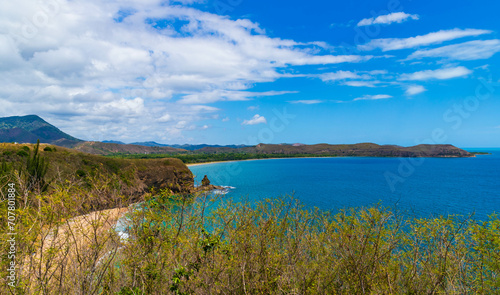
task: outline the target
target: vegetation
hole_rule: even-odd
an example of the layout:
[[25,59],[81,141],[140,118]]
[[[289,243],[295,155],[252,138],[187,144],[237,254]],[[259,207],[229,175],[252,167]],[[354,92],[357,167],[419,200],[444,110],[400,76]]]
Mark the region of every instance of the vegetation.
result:
[[[294,198],[285,197],[254,202],[235,202],[207,194],[173,195],[169,188],[147,192],[137,204],[134,196],[121,189],[123,183],[121,171],[126,169],[132,160],[68,154],[66,150],[44,153],[35,146],[28,160],[13,153],[4,156],[0,168],[0,234],[7,237],[7,189],[12,182],[17,192],[16,215],[16,259],[18,279],[14,288],[7,285],[7,269],[10,262],[6,251],[2,251],[0,267],[0,294],[288,294],[500,294],[500,219],[496,214],[483,221],[457,216],[442,216],[434,218],[417,218],[381,207],[355,208],[338,212],[329,212],[305,207]],[[19,175],[29,175],[29,167],[45,167],[44,157],[49,161],[49,171],[62,162],[50,162],[54,155],[83,163],[84,169],[73,170],[70,177],[54,177],[48,190],[29,190],[30,180]],[[139,159],[133,167],[137,170],[154,168]],[[6,239],[0,239],[1,250],[11,247]],[[122,233],[113,228],[122,214],[121,225]],[[47,181],[48,174],[37,174],[40,181]],[[93,163],[100,163],[96,169],[84,168]],[[9,145],[6,150],[17,151],[15,146]],[[178,165],[178,160],[170,159],[166,160]]]
[[[260,159],[283,158],[295,158],[317,156],[308,154],[269,154],[247,153],[200,153],[193,152],[181,154],[177,153],[165,154],[121,154],[119,153],[108,156],[112,158],[137,159],[141,159],[172,158],[176,158],[182,160],[185,164],[194,163],[199,163],[219,161],[228,161],[241,160]],[[331,157],[336,155],[321,155],[324,157]]]
[[45,180],[45,176],[47,172],[48,168],[48,163],[45,158],[41,157],[39,153],[39,148],[40,142],[38,141],[34,148],[33,156],[27,159],[26,165],[26,169],[22,170],[26,178],[26,181],[29,191],[34,190],[43,192],[47,190],[49,184]]

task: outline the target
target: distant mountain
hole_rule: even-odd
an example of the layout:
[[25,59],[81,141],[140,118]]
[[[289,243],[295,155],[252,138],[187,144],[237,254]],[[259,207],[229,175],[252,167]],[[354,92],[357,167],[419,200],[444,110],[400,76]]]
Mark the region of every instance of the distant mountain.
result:
[[209,147],[214,148],[225,148],[238,149],[246,147],[250,147],[246,145],[216,145],[200,144],[196,145],[186,144],[181,145],[175,144],[173,145],[169,145],[170,147],[179,148],[192,151],[196,151],[201,149]]
[[111,140],[105,140],[101,142],[106,143],[122,144],[126,144],[124,142]]
[[77,145],[73,148],[79,151],[87,153],[100,155],[123,154],[169,154],[183,152],[187,152],[186,150],[182,149],[173,148],[168,146],[157,147],[151,146],[144,146],[132,144],[123,144],[104,142],[92,142],[88,141],[86,142],[82,142]]
[[171,145],[162,144],[152,141],[148,141],[146,142],[134,142],[130,144],[135,145],[136,145],[152,147],[164,147],[169,146]]
[[236,149],[245,147],[249,147],[245,145],[219,145],[199,144],[195,145],[189,144],[185,144],[181,145],[177,144],[161,144],[153,141],[150,141],[146,142],[135,142],[130,144],[136,145],[152,147],[170,147],[187,150],[192,151],[208,147],[219,148],[232,148]]
[[65,133],[36,115],[29,115],[27,116],[16,116],[0,118],[0,142],[36,143],[38,139],[43,143],[47,143],[67,147],[72,147],[83,141]]

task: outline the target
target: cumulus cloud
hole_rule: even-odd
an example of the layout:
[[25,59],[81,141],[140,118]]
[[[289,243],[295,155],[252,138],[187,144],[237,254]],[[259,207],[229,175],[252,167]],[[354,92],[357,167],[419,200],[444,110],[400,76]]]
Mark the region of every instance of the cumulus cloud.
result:
[[379,86],[382,82],[377,79],[382,75],[386,75],[388,72],[385,70],[359,71],[354,72],[350,71],[339,70],[335,72],[324,73],[317,76],[324,82],[339,82],[341,85],[345,85],[355,87],[374,87]]
[[321,100],[295,100],[293,101],[289,101],[289,103],[296,104],[318,104],[324,102]]
[[482,35],[491,33],[493,32],[488,30],[468,29],[456,29],[449,30],[444,30],[414,37],[406,38],[392,38],[374,39],[367,43],[362,45],[358,45],[358,49],[363,50],[371,50],[379,48],[383,51],[388,51],[412,48],[434,44],[438,44],[443,42],[465,37]]
[[462,66],[446,68],[441,69],[421,71],[409,74],[405,74],[401,75],[400,80],[412,80],[423,81],[436,79],[439,80],[444,80],[466,76],[472,73],[472,71]]
[[495,53],[500,52],[500,40],[496,39],[491,40],[476,40],[458,44],[449,45],[432,49],[423,50],[419,50],[413,53],[407,58],[408,60],[435,57],[440,57],[452,60],[474,60],[487,59],[494,55]]
[[421,85],[411,85],[407,87],[405,93],[408,96],[412,96],[418,94],[419,94],[426,91],[425,87]]
[[248,120],[244,120],[242,123],[242,125],[250,125],[263,124],[267,124],[267,121],[265,117],[258,114],[257,114],[252,117],[252,118]]
[[368,18],[364,19],[359,22],[358,22],[357,26],[367,26],[375,24],[382,24],[401,23],[406,21],[410,19],[417,20],[420,18],[417,14],[409,14],[402,12],[396,12],[386,15],[381,15],[375,18],[376,17]]
[[[294,91],[254,92],[249,91],[255,84],[290,77],[284,69],[297,66],[364,62],[372,56],[319,54],[317,48],[329,47],[323,42],[300,43],[293,40],[269,37],[258,24],[246,19],[233,20],[226,17],[202,11],[185,5],[199,1],[188,0],[172,2],[155,0],[140,1],[56,0],[40,1],[20,0],[4,4],[0,13],[0,78],[3,86],[0,90],[1,116],[36,113],[55,122],[67,132],[84,139],[114,138],[125,140],[131,136],[138,136],[130,140],[161,139],[186,139],[181,131],[189,130],[199,120],[210,118],[220,110],[203,105],[220,101],[242,101],[259,97],[286,94]],[[146,134],[141,126],[150,126]],[[186,122],[184,128],[180,128],[179,122]],[[92,128],[96,126],[108,126],[104,128]]]
[[368,100],[380,100],[384,99],[393,98],[391,97],[393,96],[384,94],[380,94],[378,95],[365,95],[354,99],[353,101]]

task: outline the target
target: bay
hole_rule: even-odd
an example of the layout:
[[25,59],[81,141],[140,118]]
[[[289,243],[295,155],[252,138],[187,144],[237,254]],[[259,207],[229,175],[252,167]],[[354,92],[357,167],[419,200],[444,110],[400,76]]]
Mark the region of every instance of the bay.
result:
[[354,157],[275,159],[215,163],[189,167],[195,175],[195,181],[199,183],[206,174],[213,184],[230,187],[224,197],[236,200],[246,199],[250,201],[289,195],[293,195],[307,206],[314,206],[326,210],[337,210],[353,207],[365,207],[379,204],[386,207],[395,207],[417,216],[426,217],[452,214],[467,215],[474,214],[475,219],[485,219],[492,213],[500,212],[500,148],[483,149],[472,148],[468,151],[488,151],[491,155],[479,155],[474,158],[390,158]]

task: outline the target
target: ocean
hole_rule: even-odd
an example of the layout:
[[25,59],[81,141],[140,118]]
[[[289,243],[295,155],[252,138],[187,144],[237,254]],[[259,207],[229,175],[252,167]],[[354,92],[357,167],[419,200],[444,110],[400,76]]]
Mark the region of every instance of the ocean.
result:
[[339,210],[352,207],[365,207],[379,205],[403,211],[416,216],[425,217],[454,214],[467,216],[474,213],[473,218],[481,220],[494,213],[500,213],[500,148],[469,148],[468,151],[492,152],[490,155],[479,155],[473,158],[392,158],[353,157],[274,159],[215,163],[189,167],[195,175],[195,181],[199,184],[204,175],[208,176],[212,184],[227,186],[223,198],[254,201],[266,198],[273,198],[281,196],[292,195],[308,207],[317,207],[324,210]]

